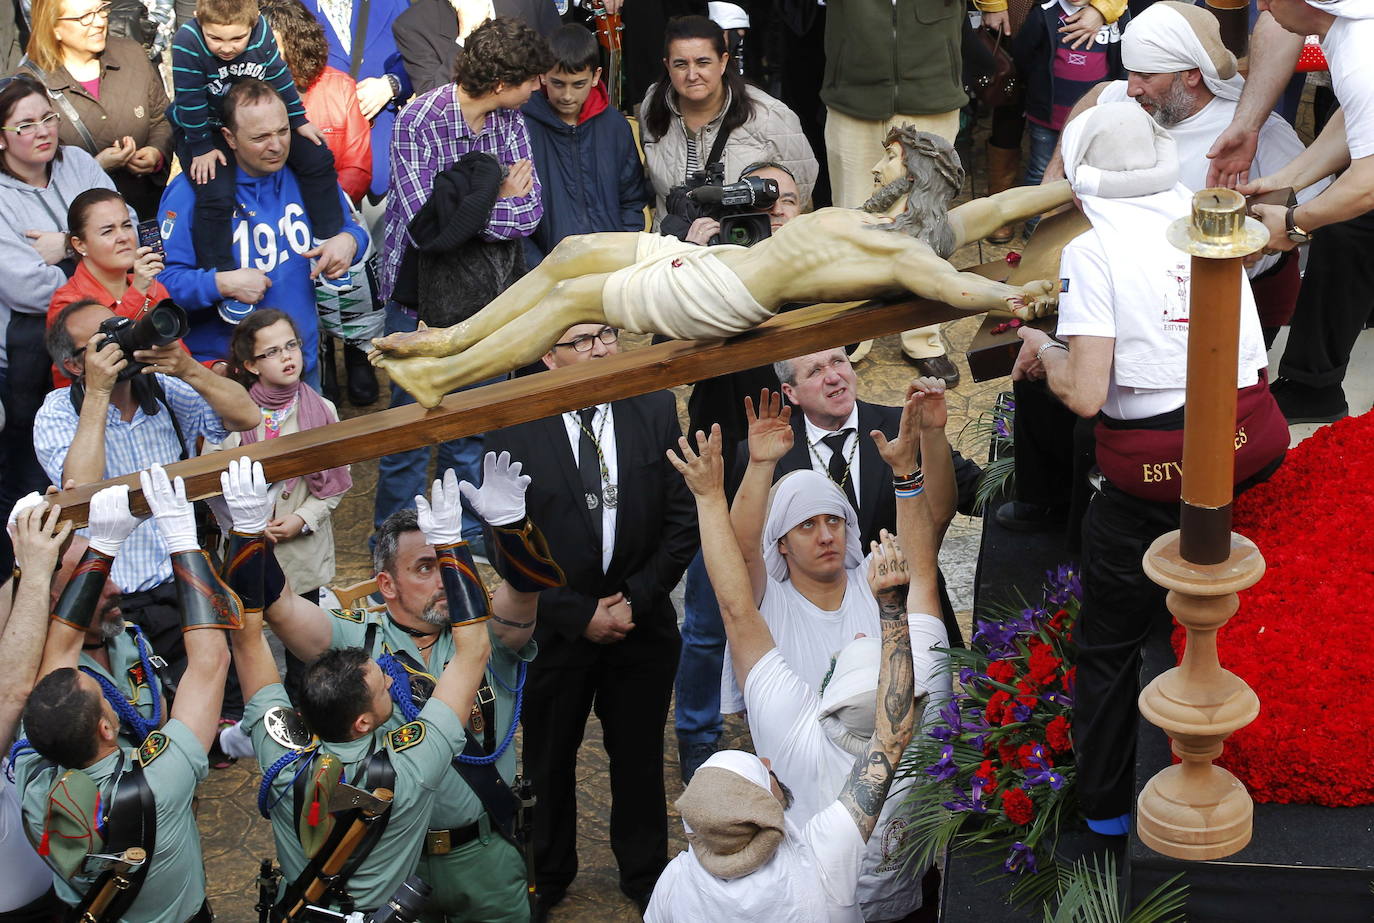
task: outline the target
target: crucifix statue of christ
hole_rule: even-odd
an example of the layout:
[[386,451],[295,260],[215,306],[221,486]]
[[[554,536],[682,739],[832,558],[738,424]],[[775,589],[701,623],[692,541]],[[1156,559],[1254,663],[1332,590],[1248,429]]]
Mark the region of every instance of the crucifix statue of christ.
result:
[[374,339],[370,359],[427,409],[436,406],[449,391],[517,368],[544,355],[568,327],[582,323],[604,323],[632,332],[662,334],[675,339],[718,339],[742,333],[769,319],[783,304],[855,301],[911,293],[971,312],[1001,311],[1027,319],[1050,313],[1056,305],[1058,282],[1046,279],[1015,287],[954,268],[947,260],[961,245],[984,238],[1000,227],[1058,208],[1071,200],[1067,182],[1016,188],[949,209],[965,175],[953,147],[941,137],[906,126],[893,129],[874,173],[882,185],[862,209],[824,208],[794,219],[752,247],[694,245],[656,234],[628,232],[597,233],[566,238],[537,266],[471,318],[450,327],[421,329]]

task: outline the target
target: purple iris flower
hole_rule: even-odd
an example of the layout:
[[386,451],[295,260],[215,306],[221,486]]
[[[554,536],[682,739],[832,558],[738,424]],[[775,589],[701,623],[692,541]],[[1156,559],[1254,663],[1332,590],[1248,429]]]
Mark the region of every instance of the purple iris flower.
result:
[[971,667],[963,667],[959,669],[958,677],[961,685],[966,686],[970,685],[976,678],[986,678],[984,674],[978,672]]
[[1047,785],[1054,791],[1059,791],[1065,782],[1064,776],[1048,768],[1031,768],[1027,770],[1026,779],[1027,783],[1032,786]]
[[998,435],[1003,438],[1011,438],[1011,433],[1007,418],[1000,416],[996,418],[995,429]]
[[1034,874],[1038,869],[1033,848],[1019,841],[1014,843],[1004,864],[1004,869],[1009,872],[1021,874]]
[[947,781],[958,774],[958,768],[953,758],[952,745],[947,745],[942,748],[940,759],[935,763],[925,768],[925,773],[935,779],[942,781]]
[[1059,566],[1056,570],[1047,572],[1046,581],[1049,589],[1046,595],[1046,601],[1049,606],[1057,608],[1064,607],[1071,600],[1082,600],[1082,590],[1080,576],[1075,565],[1069,564]]
[[956,800],[941,803],[946,809],[955,812],[966,812],[983,814],[987,813],[988,807],[982,796],[983,784],[981,780],[975,777],[972,781],[973,785],[972,792],[968,793],[959,787],[955,786]]
[[1024,722],[1029,720],[1033,711],[1030,706],[1023,704],[1018,700],[1013,704],[1012,711],[1012,717],[1015,722]]
[[976,620],[973,640],[974,644],[980,647],[994,660],[1019,653],[1015,645],[1015,640],[1018,634],[1018,628],[1014,623],[983,620]]

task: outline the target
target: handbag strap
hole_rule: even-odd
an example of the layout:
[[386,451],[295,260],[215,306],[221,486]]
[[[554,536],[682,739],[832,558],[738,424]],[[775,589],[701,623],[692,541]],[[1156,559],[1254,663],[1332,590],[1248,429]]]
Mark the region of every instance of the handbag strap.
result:
[[21,60],[20,66],[30,69],[44,84],[46,92],[61,111],[62,115],[71,123],[81,137],[84,147],[94,157],[100,149],[88,128],[84,124],[78,112],[61,90],[54,89],[47,85],[49,75],[35,64],[29,56],[25,55]]

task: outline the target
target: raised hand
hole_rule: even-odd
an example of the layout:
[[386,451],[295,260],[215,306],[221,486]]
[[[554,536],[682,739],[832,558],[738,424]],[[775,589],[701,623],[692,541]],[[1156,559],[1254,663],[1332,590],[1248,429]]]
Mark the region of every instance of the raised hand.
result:
[[750,397],[745,397],[745,412],[748,425],[748,444],[751,461],[776,462],[792,449],[794,441],[794,434],[790,424],[792,409],[790,405],[784,405],[781,394],[764,389],[760,391],[757,415]]
[[125,541],[142,520],[129,511],[129,485],[117,485],[100,490],[91,498],[88,517],[89,548],[112,557],[116,556]]
[[266,480],[261,462],[252,462],[247,456],[231,460],[227,470],[221,473],[220,480],[222,494],[230,512],[234,530],[247,535],[255,535],[265,531],[275,505],[275,499]]
[[170,481],[163,467],[156,464],[138,473],[143,493],[158,529],[171,553],[199,550],[194,512],[191,503],[187,500],[183,479],[179,476],[174,481]]
[[49,576],[56,567],[62,548],[72,531],[72,523],[59,521],[61,506],[50,506],[40,498],[38,502],[18,509],[18,515],[11,521],[10,530],[14,548],[15,564],[24,574],[37,576],[42,582],[45,594]]
[[680,457],[670,449],[666,454],[668,459],[677,471],[682,474],[689,488],[695,496],[701,497],[724,493],[723,472],[723,462],[721,454],[721,433],[719,424],[713,424],[709,438],[705,433],[698,431],[696,437],[698,451],[694,453],[686,436],[679,436]]
[[899,614],[904,614],[906,597],[910,578],[907,562],[896,539],[887,529],[880,531],[880,541],[871,541],[871,552],[867,577],[870,588],[879,603],[880,615],[890,615],[889,607],[893,607]]
[[948,409],[946,399],[946,386],[943,379],[931,377],[918,377],[909,382],[906,395],[908,399],[914,394],[919,392],[925,394],[920,416],[920,428],[924,430],[944,429],[948,421]]
[[16,522],[19,516],[24,510],[47,502],[44,497],[35,490],[15,503],[7,519],[7,527],[11,535],[14,535]]
[[510,452],[502,451],[499,456],[493,452],[488,452],[484,455],[482,484],[480,488],[464,480],[457,485],[461,495],[481,519],[493,526],[503,526],[517,522],[526,516],[525,494],[532,477],[522,474],[522,462],[511,460]]
[[428,543],[436,546],[457,544],[461,539],[461,494],[457,475],[451,468],[444,472],[443,478],[433,481],[429,501],[422,495],[415,496],[419,527]]
[[929,397],[926,391],[910,388],[903,408],[896,439],[890,440],[879,430],[870,431],[870,437],[874,440],[880,456],[896,476],[909,475],[917,470],[920,444],[920,431],[922,427],[925,403]]

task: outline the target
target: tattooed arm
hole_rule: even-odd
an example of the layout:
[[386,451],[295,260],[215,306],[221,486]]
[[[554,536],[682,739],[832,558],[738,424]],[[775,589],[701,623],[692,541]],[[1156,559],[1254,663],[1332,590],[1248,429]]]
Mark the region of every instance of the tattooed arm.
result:
[[906,612],[908,574],[906,561],[892,536],[884,530],[881,545],[873,542],[869,568],[869,581],[879,605],[882,650],[879,673],[874,734],[866,753],[855,760],[854,768],[837,798],[847,808],[865,841],[871,835],[894,777],[897,764],[914,731],[916,715],[912,650]]

